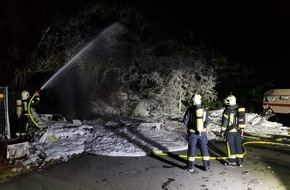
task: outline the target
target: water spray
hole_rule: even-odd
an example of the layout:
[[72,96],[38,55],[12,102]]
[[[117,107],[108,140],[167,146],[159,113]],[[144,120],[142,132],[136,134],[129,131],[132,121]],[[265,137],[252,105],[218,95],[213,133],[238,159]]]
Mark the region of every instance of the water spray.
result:
[[95,38],[90,42],[70,60],[53,75],[41,88],[41,90],[42,90],[48,87],[63,71],[67,69],[75,63],[78,58],[81,58],[82,54],[86,52],[91,48],[94,48],[96,44],[98,44],[103,41],[100,40],[109,41],[106,37],[109,36],[113,36],[117,34],[115,33],[121,32],[123,29],[122,25],[121,25],[118,23],[114,23],[104,30]]

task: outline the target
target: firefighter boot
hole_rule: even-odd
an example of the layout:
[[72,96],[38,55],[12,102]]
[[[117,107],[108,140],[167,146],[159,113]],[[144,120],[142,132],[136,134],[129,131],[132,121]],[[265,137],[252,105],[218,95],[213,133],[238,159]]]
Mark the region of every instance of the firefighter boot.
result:
[[205,172],[206,170],[206,172],[210,170],[210,161],[208,160],[203,160],[204,170]]
[[237,166],[242,167],[244,166],[243,158],[237,158]]
[[194,172],[194,162],[192,161],[188,161],[187,165],[186,166],[186,170],[190,172]]
[[231,167],[236,167],[237,165],[236,160],[234,159],[229,159],[229,161],[225,163],[226,166]]

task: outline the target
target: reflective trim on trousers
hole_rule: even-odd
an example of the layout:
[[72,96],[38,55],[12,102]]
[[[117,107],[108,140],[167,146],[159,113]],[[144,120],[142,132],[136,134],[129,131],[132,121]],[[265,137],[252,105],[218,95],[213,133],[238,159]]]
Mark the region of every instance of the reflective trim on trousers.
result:
[[188,157],[187,160],[190,161],[195,161],[195,157]]
[[202,160],[210,160],[210,156],[202,156]]
[[26,136],[26,133],[16,133],[17,138],[18,137],[22,136]]

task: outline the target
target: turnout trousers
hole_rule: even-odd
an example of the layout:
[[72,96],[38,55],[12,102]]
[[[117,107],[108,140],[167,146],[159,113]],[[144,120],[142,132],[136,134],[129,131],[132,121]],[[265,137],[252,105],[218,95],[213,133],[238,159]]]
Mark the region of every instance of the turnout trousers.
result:
[[237,162],[238,159],[243,159],[243,155],[242,140],[241,136],[239,132],[229,132],[226,137],[227,149],[229,160],[229,162]]
[[208,139],[205,132],[200,133],[202,134],[192,133],[188,133],[188,142],[187,161],[187,169],[192,169],[194,168],[196,152],[196,149],[199,148],[201,153],[203,164],[203,165],[206,169],[210,167],[210,163],[209,162],[210,158],[208,149],[207,144],[208,146]]

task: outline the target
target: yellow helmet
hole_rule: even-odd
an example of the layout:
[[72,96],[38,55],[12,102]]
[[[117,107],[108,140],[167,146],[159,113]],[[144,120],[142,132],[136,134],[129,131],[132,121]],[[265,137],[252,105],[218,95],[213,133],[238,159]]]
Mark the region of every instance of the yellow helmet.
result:
[[236,97],[233,95],[229,95],[228,97],[224,99],[224,103],[227,105],[231,106],[236,105]]
[[22,99],[28,99],[30,96],[29,92],[25,91],[23,91],[22,94]]
[[196,105],[201,105],[201,95],[197,94],[196,93],[193,97],[193,104]]

